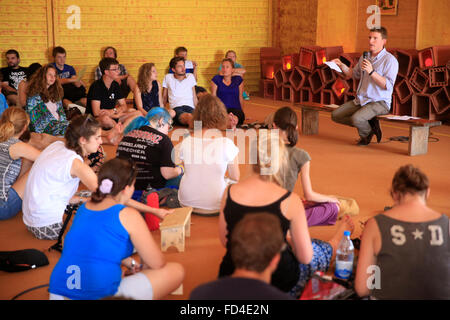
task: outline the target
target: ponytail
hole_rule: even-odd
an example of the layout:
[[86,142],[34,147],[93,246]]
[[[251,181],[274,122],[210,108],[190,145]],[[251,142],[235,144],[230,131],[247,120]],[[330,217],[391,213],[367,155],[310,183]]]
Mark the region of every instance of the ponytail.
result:
[[0,142],[6,141],[23,130],[29,123],[29,119],[28,115],[22,108],[16,107],[10,107],[5,110],[2,115],[0,119]]
[[286,131],[288,142],[289,140],[289,145],[290,147],[294,147],[297,144],[299,135],[296,126],[295,126],[291,124],[287,124],[285,129],[284,130]]
[[0,121],[0,142],[2,142],[6,141],[12,137],[13,135],[14,137],[14,124],[10,121],[7,119],[3,119],[3,116],[2,119]]
[[289,142],[289,146],[293,147],[297,144],[299,135],[297,128],[297,116],[295,112],[289,107],[282,107],[276,111],[274,116],[273,123],[281,130],[285,131]]
[[91,201],[95,203],[98,203],[104,200],[108,195],[115,196],[125,189],[126,186],[131,186],[134,182],[136,178],[137,172],[136,166],[134,164],[131,160],[118,158],[114,158],[103,164],[98,173],[98,189],[92,194]]

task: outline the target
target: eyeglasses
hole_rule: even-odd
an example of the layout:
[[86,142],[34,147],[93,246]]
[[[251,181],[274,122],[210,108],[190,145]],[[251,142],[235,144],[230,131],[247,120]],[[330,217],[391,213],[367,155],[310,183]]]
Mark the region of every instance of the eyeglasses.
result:
[[113,69],[109,69],[107,70],[117,72],[121,70],[119,68],[115,68]]

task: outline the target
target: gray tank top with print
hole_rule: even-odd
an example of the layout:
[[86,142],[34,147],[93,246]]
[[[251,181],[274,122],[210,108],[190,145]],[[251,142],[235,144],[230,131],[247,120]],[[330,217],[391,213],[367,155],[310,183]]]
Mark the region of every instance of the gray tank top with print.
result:
[[[381,234],[382,243],[376,264],[379,268],[379,288],[371,289],[371,295],[378,299],[450,299],[450,254],[449,231],[449,219],[445,214],[433,221],[419,223],[400,221],[389,217],[383,214],[379,214],[375,218]],[[376,271],[373,271],[372,285],[376,284]]]

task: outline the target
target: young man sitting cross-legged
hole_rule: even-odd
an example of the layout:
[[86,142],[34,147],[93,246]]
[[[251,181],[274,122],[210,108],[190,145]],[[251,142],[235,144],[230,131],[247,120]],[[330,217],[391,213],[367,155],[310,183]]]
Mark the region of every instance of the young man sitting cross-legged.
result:
[[100,66],[102,73],[102,78],[94,82],[89,89],[86,113],[92,113],[104,129],[111,129],[103,140],[111,144],[118,144],[123,127],[127,125],[132,119],[140,115],[140,112],[134,109],[128,109],[124,98],[121,93],[119,84],[116,80],[119,73],[119,65],[118,61],[112,58],[105,58],[100,61]]
[[186,73],[184,57],[173,57],[170,62],[170,67],[173,72],[166,75],[163,82],[163,103],[169,102],[170,108],[174,110],[176,114],[174,118],[174,123],[183,126],[192,126],[192,114],[197,103],[197,96],[195,90],[196,81],[194,75],[190,73]]

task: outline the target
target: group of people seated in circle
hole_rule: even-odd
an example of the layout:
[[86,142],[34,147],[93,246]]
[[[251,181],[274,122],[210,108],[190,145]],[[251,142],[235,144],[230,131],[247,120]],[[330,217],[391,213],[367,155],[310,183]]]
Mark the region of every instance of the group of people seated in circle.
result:
[[[52,52],[54,62],[43,66],[38,63],[33,63],[28,68],[20,67],[20,54],[14,48],[6,52],[7,67],[1,69],[1,85],[4,96],[0,93],[0,111],[11,105],[24,107],[30,115],[33,132],[62,135],[67,124],[66,113],[73,106],[77,107],[96,118],[104,129],[109,129],[103,136],[104,143],[117,144],[124,128],[130,121],[138,116],[145,117],[151,108],[168,106],[169,113],[177,125],[192,126],[192,114],[200,95],[207,90],[197,86],[197,75],[198,65],[195,61],[187,60],[187,49],[183,47],[175,48],[175,55],[170,61],[168,71],[161,86],[157,79],[158,74],[154,63],[144,63],[139,69],[137,82],[128,72],[124,65],[117,60],[117,50],[113,47],[106,47],[103,51],[103,57],[95,71],[95,81],[86,90],[86,85],[81,79],[85,72],[85,68],[77,74],[73,66],[66,64],[67,53],[63,47],[57,46]],[[244,88],[243,77],[246,71],[244,67],[236,62],[236,53],[230,49],[218,69],[218,74],[211,79],[211,94],[218,96],[225,105],[229,114],[228,127],[231,128],[243,123],[245,119],[243,99],[250,99]],[[125,100],[132,91],[135,108],[129,108]]]
[[[65,237],[62,254],[51,275],[49,291],[51,299],[100,299],[113,296],[134,299],[161,299],[179,287],[186,276],[182,264],[166,261],[143,218],[150,214],[162,220],[174,210],[151,206],[144,194],[149,190],[176,189],[179,205],[193,207],[193,213],[205,218],[218,216],[219,239],[226,250],[218,271],[218,280],[200,286],[192,291],[190,299],[294,299],[300,296],[306,284],[316,271],[328,271],[332,266],[343,230],[354,231],[353,221],[344,211],[339,199],[313,191],[310,174],[311,156],[298,146],[298,121],[296,113],[289,107],[281,107],[274,113],[272,127],[279,132],[279,138],[259,138],[250,142],[249,150],[257,150],[256,163],[251,163],[251,175],[242,179],[239,167],[239,154],[244,152],[222,133],[245,117],[227,104],[242,100],[242,80],[236,81],[239,96],[229,100],[220,97],[222,84],[227,86],[234,71],[232,58],[223,60],[220,78],[214,77],[211,94],[206,93],[197,99],[195,74],[182,76],[185,66],[184,57],[174,57],[169,64],[173,73],[166,75],[161,89],[157,81],[155,65],[143,64],[137,83],[128,76],[115,80],[122,69],[114,57],[106,57],[98,64],[102,75],[89,89],[86,114],[67,120],[64,113],[64,90],[57,78],[57,68],[46,64],[25,81],[26,105],[19,106],[22,96],[18,91],[17,106],[5,108],[0,119],[0,220],[10,219],[22,211],[24,226],[37,239],[56,240],[61,233],[65,208],[70,204],[81,204]],[[398,169],[392,182],[391,193],[394,203],[393,208],[369,220],[363,232],[354,288],[359,295],[391,299],[450,298],[449,249],[449,217],[426,206],[430,185],[425,173],[411,164]],[[116,157],[95,167],[101,148],[105,134],[115,130],[124,132],[118,142]],[[179,144],[177,157],[169,133],[173,124],[190,126],[195,121],[201,121],[203,134],[199,137],[188,134]],[[308,227],[337,224],[335,235],[327,241],[311,238]],[[381,268],[381,286],[368,287],[368,266],[377,265]],[[121,91],[126,86],[142,100],[135,99],[136,109],[127,107]],[[304,198],[292,191],[300,175]],[[80,183],[92,194],[88,197],[78,194]],[[73,94],[83,85],[78,78],[74,80]],[[422,275],[424,271],[441,276],[431,279]],[[171,107],[168,111],[161,103],[167,98]],[[122,276],[122,267],[128,269],[127,276]],[[105,54],[117,56],[114,49]],[[50,119],[45,126],[40,119]]]

